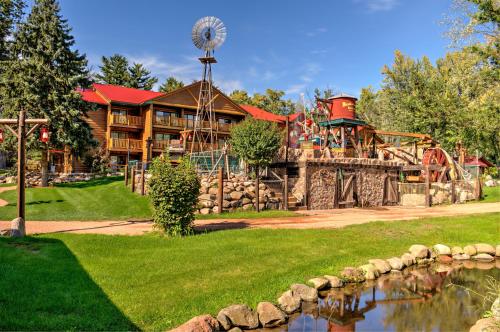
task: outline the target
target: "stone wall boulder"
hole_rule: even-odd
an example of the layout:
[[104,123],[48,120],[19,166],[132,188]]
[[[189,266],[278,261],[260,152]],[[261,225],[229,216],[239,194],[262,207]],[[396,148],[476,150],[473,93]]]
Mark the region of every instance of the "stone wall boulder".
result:
[[341,279],[335,276],[325,275],[324,278],[326,278],[329,282],[329,287],[334,288],[338,288],[343,286],[343,283]]
[[256,329],[259,325],[259,321],[257,312],[255,312],[249,307],[246,305],[239,304],[235,305],[232,305],[221,310],[217,315],[217,319],[222,327],[226,330],[228,330],[233,327],[239,327],[245,329]]
[[464,253],[470,256],[476,255],[477,253],[477,251],[475,247],[476,246],[468,245],[464,247],[463,250]]
[[405,266],[410,266],[416,264],[416,260],[414,256],[413,255],[409,253],[406,253],[402,255],[401,258],[402,261]]
[[392,271],[393,270],[398,270],[398,271],[402,270],[405,266],[405,265],[401,259],[397,257],[393,257],[389,259],[388,258],[387,262],[390,266]]
[[391,266],[387,261],[380,259],[372,259],[368,261],[370,262],[368,263],[373,264],[380,274],[382,274],[390,272],[391,268]]
[[416,244],[414,245],[413,245],[409,248],[409,252],[416,258],[425,258],[429,257],[430,253],[429,249],[424,245]]
[[353,283],[357,283],[365,281],[364,271],[354,267],[345,267],[341,273],[341,278],[346,282]]
[[325,278],[321,277],[315,277],[317,278],[313,278],[308,281],[308,284],[315,288],[315,289],[320,290],[327,288],[329,285],[329,280]]
[[273,304],[269,302],[261,302],[257,305],[257,309],[256,309],[260,323],[264,328],[278,326],[285,323],[287,320],[288,316]]
[[196,316],[180,326],[170,331],[171,332],[213,332],[220,331],[220,327],[219,323],[216,319],[211,316],[207,314],[207,315]]
[[301,297],[297,294],[293,294],[291,290],[288,290],[281,295],[278,300],[278,304],[279,306],[285,313],[290,314],[295,312],[300,309],[301,303]]
[[441,244],[437,244],[433,246],[433,248],[434,252],[438,255],[452,255],[451,250],[448,246]]
[[318,292],[315,288],[302,284],[293,284],[291,287],[292,294],[295,295],[299,296],[302,301],[309,302],[316,302],[318,299]]
[[374,280],[379,277],[380,273],[378,269],[372,264],[366,264],[358,267],[358,269],[362,270],[364,273],[365,279],[368,280]]
[[492,255],[494,256],[496,252],[495,248],[492,245],[483,243],[478,243],[480,244],[474,244],[477,254],[487,254]]

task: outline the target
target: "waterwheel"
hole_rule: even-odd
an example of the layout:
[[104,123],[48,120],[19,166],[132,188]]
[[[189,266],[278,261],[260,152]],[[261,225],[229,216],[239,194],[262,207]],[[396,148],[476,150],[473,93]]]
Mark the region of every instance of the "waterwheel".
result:
[[[440,166],[440,168],[438,169],[429,170],[431,182],[443,182],[451,179],[455,177],[454,166],[453,161],[446,151],[438,147],[427,149],[424,154],[422,160],[422,164],[426,166]],[[422,173],[422,177],[425,178],[425,169]]]

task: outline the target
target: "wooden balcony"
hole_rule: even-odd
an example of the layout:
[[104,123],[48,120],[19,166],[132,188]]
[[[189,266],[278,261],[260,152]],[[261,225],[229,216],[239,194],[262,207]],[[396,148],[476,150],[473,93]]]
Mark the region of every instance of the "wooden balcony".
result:
[[108,146],[109,150],[131,151],[132,152],[141,152],[142,150],[142,144],[143,144],[141,140],[133,139],[123,139],[111,138]]
[[[179,129],[194,129],[196,125],[204,129],[211,127],[208,121],[203,121],[201,124],[201,121],[190,120],[182,118],[176,117],[154,117],[154,125],[158,127],[174,128]],[[223,132],[229,132],[233,125],[234,124],[224,124],[215,122],[213,128],[214,131]]]
[[142,128],[143,124],[142,119],[140,116],[120,115],[115,114],[111,114],[109,123],[114,126],[118,126],[136,128]]
[[183,153],[184,151],[183,144],[179,141],[181,140],[154,140],[153,143],[153,150],[158,151],[162,151],[160,152],[166,151]]

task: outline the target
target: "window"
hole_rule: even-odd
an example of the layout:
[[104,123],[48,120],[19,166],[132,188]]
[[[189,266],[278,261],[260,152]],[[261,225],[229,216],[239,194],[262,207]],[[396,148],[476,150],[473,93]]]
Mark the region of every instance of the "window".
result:
[[120,115],[125,116],[127,115],[127,111],[125,110],[117,109],[113,109],[112,112],[113,115]]
[[112,131],[111,134],[111,138],[114,139],[127,139],[128,137],[127,133],[126,132]]
[[232,124],[233,122],[233,120],[228,118],[219,118],[218,120],[219,124]]
[[156,123],[160,124],[171,125],[173,120],[177,118],[177,114],[172,112],[162,111],[157,110],[155,113],[155,119]]
[[162,133],[155,133],[155,140],[161,141],[162,140],[177,140],[179,139],[179,135],[178,134]]
[[196,119],[196,115],[194,114],[184,114],[184,118],[186,121],[186,127],[190,128],[194,128],[195,121]]

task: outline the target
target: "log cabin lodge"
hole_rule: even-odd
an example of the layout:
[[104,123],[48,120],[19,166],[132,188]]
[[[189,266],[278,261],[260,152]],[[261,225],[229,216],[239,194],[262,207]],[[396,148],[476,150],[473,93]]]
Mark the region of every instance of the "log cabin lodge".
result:
[[[91,127],[94,138],[105,148],[110,157],[111,164],[122,165],[135,160],[144,162],[148,160],[148,140],[151,146],[150,157],[153,158],[168,150],[173,161],[177,159],[191,149],[189,133],[194,128],[200,85],[200,81],[168,93],[157,92],[112,85],[94,83],[90,89],[80,90],[83,100],[96,106],[93,110],[88,111],[86,120]],[[229,136],[231,127],[248,116],[258,119],[276,122],[282,125],[287,121],[285,116],[277,115],[252,106],[237,104],[214,86],[214,108],[216,119],[215,129],[218,142],[212,142],[215,148],[220,148]],[[64,172],[83,171],[82,163],[76,158],[72,158],[71,165],[65,162]]]

